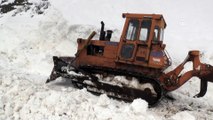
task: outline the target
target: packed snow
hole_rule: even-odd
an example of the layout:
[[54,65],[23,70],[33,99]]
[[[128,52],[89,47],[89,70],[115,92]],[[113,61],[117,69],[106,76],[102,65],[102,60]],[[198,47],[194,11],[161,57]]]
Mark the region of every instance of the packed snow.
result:
[[[113,29],[113,40],[118,42],[124,21],[120,14],[124,13],[159,13],[164,15],[167,23],[167,27],[165,32],[164,43],[168,46],[166,47],[173,60],[173,64],[168,71],[172,69],[183,61],[189,50],[197,49],[201,50],[203,62],[213,64],[213,50],[212,46],[213,40],[212,20],[213,2],[209,0],[202,1],[198,0],[163,0],[151,0],[147,1],[129,0],[124,1],[120,0],[52,0],[48,1],[48,9],[42,9],[44,14],[36,14],[35,7],[47,0],[28,0],[33,4],[28,11],[20,11],[20,8],[5,14],[0,14],[0,120],[18,120],[39,119],[46,120],[68,120],[72,119],[76,120],[80,119],[85,120],[106,120],[110,119],[117,120],[127,120],[131,119],[138,120],[196,120],[213,120],[213,95],[213,84],[209,84],[207,94],[202,98],[193,98],[194,95],[199,92],[200,81],[196,78],[192,79],[176,91],[168,94],[177,100],[171,100],[164,98],[155,107],[149,108],[147,102],[141,99],[136,99],[131,103],[127,103],[109,98],[104,94],[100,96],[96,96],[88,92],[84,89],[80,90],[73,87],[69,80],[60,78],[50,84],[45,84],[46,80],[51,72],[53,65],[52,56],[73,56],[76,51],[76,42],[77,38],[86,38],[93,30],[100,31],[100,21],[104,21],[108,30]],[[14,0],[1,0],[0,3],[4,1],[4,4],[14,2]],[[186,65],[186,70],[191,68],[191,64]]]

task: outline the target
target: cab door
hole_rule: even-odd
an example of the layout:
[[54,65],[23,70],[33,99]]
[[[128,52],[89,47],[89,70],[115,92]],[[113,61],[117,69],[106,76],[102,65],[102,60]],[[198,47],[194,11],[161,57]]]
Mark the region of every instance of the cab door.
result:
[[137,44],[136,42],[138,38],[139,29],[140,23],[138,19],[127,19],[126,25],[125,25],[123,33],[121,37],[121,38],[119,46],[118,59],[119,62],[133,62],[134,60]]
[[120,48],[118,54],[118,61],[121,62],[134,62],[135,60],[139,60],[145,62],[143,63],[147,63],[150,50],[149,51],[150,46],[149,44],[150,38],[151,28],[152,20],[150,19],[145,18],[141,19],[127,19],[126,24],[128,25],[125,25],[123,33],[121,37],[119,48]]

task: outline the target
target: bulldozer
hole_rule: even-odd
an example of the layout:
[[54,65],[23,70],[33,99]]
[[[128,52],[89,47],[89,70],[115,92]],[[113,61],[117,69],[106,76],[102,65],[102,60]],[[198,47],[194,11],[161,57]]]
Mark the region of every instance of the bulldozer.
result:
[[[53,56],[54,67],[50,76],[47,80],[46,83],[50,82],[60,77],[71,80],[73,85],[80,89],[85,88],[92,93],[101,94],[105,94],[110,97],[120,99],[126,101],[132,101],[137,98],[141,98],[147,101],[149,105],[154,105],[167,93],[177,89],[193,77],[198,77],[200,80],[200,92],[194,96],[197,97],[202,97],[206,94],[208,82],[213,82],[213,66],[209,64],[200,63],[200,52],[196,50],[189,51],[185,60],[173,70],[169,72],[164,71],[172,64],[171,59],[165,48],[166,46],[163,42],[163,38],[164,30],[167,25],[164,18],[161,14],[146,14],[124,13],[121,15],[125,18],[125,22],[119,42],[110,41],[113,33],[113,30],[104,30],[105,24],[101,21],[101,26],[99,40],[95,40],[93,39],[96,34],[94,30],[87,39],[78,38],[77,41],[78,46],[76,54],[72,57],[68,56]],[[183,73],[184,65],[188,62],[193,62],[192,70]]]

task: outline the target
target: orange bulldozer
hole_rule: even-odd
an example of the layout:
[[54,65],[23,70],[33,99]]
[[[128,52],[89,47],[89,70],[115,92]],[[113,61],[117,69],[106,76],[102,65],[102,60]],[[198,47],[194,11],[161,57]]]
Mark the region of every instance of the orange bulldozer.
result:
[[[162,96],[169,92],[177,89],[193,77],[197,77],[201,79],[200,92],[194,97],[200,97],[204,96],[207,90],[207,86],[208,82],[213,82],[213,66],[206,64],[200,62],[200,54],[198,50],[189,51],[188,55],[182,63],[173,70],[167,73],[163,72],[171,65],[171,59],[165,49],[166,46],[163,42],[163,34],[166,27],[166,23],[162,15],[158,14],[134,14],[126,13],[122,16],[126,19],[119,42],[110,41],[113,31],[109,30],[105,31],[103,22],[101,22],[101,27],[99,40],[92,40],[96,33],[93,31],[87,39],[77,38],[78,48],[74,57],[65,56],[59,57],[55,56],[53,57],[54,67],[47,83],[61,77],[69,79],[78,88],[84,88],[93,93],[102,94],[106,94],[111,97],[121,99],[125,101],[132,101],[137,98],[141,98],[147,101],[151,105],[157,103]],[[185,64],[189,61],[193,63],[193,69],[182,74]],[[117,76],[122,76],[119,80]]]

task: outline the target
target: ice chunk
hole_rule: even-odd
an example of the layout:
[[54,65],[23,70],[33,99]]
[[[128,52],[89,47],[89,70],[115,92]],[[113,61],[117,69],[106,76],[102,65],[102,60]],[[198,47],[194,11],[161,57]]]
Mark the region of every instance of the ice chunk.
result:
[[110,99],[108,98],[106,94],[102,94],[99,99],[97,104],[103,107],[107,107],[110,103]]
[[136,114],[141,114],[146,113],[148,107],[148,103],[144,100],[140,99],[135,99],[132,103],[130,107],[131,110]]

